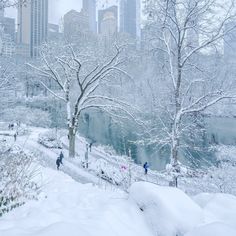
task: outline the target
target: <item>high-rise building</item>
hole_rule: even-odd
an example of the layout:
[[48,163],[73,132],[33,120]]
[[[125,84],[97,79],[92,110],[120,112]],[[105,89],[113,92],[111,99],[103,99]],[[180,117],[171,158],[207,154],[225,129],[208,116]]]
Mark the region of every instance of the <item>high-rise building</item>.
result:
[[15,41],[15,32],[16,34],[15,27],[15,20],[14,18],[4,17],[2,19],[1,17],[1,22],[4,29],[4,33],[10,35],[12,41]]
[[18,23],[17,42],[25,47],[29,47],[29,53],[31,57],[37,57],[39,54],[39,48],[42,44],[43,42],[47,41],[48,31],[48,0],[29,0],[31,1],[27,1],[27,3],[23,5],[19,5],[18,10]]
[[89,29],[89,20],[88,16],[82,8],[82,11],[80,12],[73,10],[70,11],[64,15],[64,37],[65,37],[67,41],[74,42],[79,42],[83,41],[88,33]]
[[0,55],[4,56],[11,57],[15,54],[16,48],[15,43],[14,43],[12,38],[10,37],[12,36],[4,32],[4,26],[0,26]]
[[56,41],[60,39],[61,37],[61,33],[59,33],[59,25],[50,23],[48,25],[48,40],[51,41]]
[[89,18],[89,27],[91,32],[96,33],[97,33],[97,29],[96,16],[96,0],[83,0],[83,9],[88,16]]
[[104,35],[102,36],[110,37],[117,33],[118,25],[118,7],[116,6],[112,6],[103,10],[99,10],[98,13],[98,30],[99,34]]
[[129,34],[130,35],[134,38],[135,38],[138,36],[140,36],[140,19],[141,11],[140,0],[120,0],[120,32]]

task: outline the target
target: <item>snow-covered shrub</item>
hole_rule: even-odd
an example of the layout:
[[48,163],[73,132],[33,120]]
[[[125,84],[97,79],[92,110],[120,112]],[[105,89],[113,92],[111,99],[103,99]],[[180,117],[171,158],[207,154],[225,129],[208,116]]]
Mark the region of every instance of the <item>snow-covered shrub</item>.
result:
[[228,162],[229,164],[229,162],[236,165],[236,147],[234,146],[228,146],[220,145],[222,146],[218,146],[217,149],[216,155],[218,164],[222,163],[223,162]]
[[[221,146],[216,148],[218,149],[217,153],[217,166],[211,166],[206,170],[204,175],[197,177],[199,178],[185,179],[181,179],[181,184],[188,193],[195,194],[202,192],[217,193],[226,193],[236,195],[236,166],[235,157],[236,151],[235,147],[225,146]],[[193,189],[190,191],[188,190]]]
[[27,126],[23,124],[22,126],[21,124],[21,126],[17,128],[18,135],[27,135],[29,132],[29,130]]
[[97,176],[98,176],[107,181],[113,184],[117,185],[121,185],[123,179],[122,176],[117,168],[113,166],[109,165],[109,163],[105,160],[101,159],[99,159],[94,162],[95,163],[91,163],[91,168],[96,172]]
[[169,185],[172,186],[176,186],[177,188],[179,180],[181,177],[186,178],[201,178],[204,176],[205,172],[201,170],[197,169],[193,169],[178,162],[178,166],[172,166],[171,164],[167,164],[166,167],[166,173],[167,178],[169,181]]
[[19,121],[22,123],[24,123],[31,126],[42,127],[50,127],[51,123],[51,118],[49,113],[40,109],[32,109],[27,107],[19,106],[14,108],[4,110],[3,112],[2,119],[6,121],[7,122],[11,122],[11,123]]
[[24,152],[13,149],[9,147],[5,144],[1,143],[0,164],[0,217],[4,214],[25,203],[26,199],[35,199],[40,190],[39,186],[37,184],[34,179],[37,174],[37,169],[33,165],[33,157],[24,153]]
[[208,187],[214,186],[216,190],[216,192],[227,193],[231,194],[236,195],[236,166],[229,162],[223,162],[217,167],[213,167],[208,170],[208,173],[205,178],[204,181],[207,186]]
[[38,143],[39,143],[48,148],[56,148],[60,149],[62,148],[62,144],[58,138],[56,134],[57,133],[52,130],[45,132],[40,134],[38,139]]

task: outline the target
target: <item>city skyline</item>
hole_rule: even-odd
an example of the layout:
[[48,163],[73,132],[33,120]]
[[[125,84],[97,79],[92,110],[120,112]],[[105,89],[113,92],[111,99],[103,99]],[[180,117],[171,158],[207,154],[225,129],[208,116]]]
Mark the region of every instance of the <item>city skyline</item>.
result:
[[[82,7],[82,0],[49,0],[49,23],[58,24],[59,24],[60,20],[65,14],[71,10],[73,10],[80,11]],[[17,19],[17,10],[16,8],[12,9],[6,9],[5,14],[5,16]],[[117,0],[110,0],[108,5],[108,3],[106,1],[102,0],[98,5],[98,8],[102,8],[103,5],[110,6],[114,4],[117,4]]]

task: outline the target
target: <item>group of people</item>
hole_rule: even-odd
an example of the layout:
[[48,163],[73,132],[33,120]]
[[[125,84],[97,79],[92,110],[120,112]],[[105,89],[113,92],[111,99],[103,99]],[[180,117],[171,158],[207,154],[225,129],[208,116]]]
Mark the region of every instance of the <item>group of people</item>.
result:
[[[64,155],[62,151],[61,151],[59,156],[58,157],[56,161],[57,170],[59,170],[61,165],[63,165],[62,159],[63,161]],[[143,166],[144,170],[144,174],[147,175],[149,167],[149,166],[148,162],[145,162]],[[88,150],[89,146],[87,144],[86,146],[86,150],[85,157],[87,165],[88,165]],[[122,170],[126,170],[127,169],[126,166],[122,166],[121,168]],[[88,166],[85,167],[88,168]]]
[[19,120],[17,123],[9,123],[8,126],[9,131],[10,130],[14,130],[15,126],[17,128],[15,129],[16,131],[13,136],[14,137],[14,141],[16,141],[18,134],[18,126],[19,128],[21,124]]
[[16,127],[20,127],[21,126],[21,122],[19,121],[15,123],[12,123],[8,124],[8,128],[9,130],[13,130],[15,126]]

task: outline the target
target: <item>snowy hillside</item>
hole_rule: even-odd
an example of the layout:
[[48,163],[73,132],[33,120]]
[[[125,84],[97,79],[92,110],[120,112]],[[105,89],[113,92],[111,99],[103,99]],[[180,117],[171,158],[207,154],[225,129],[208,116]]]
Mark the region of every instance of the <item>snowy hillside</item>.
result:
[[127,200],[127,195],[122,192],[106,189],[100,189],[90,184],[80,184],[61,172],[59,172],[46,168],[42,168],[42,175],[43,187],[43,191],[40,197],[39,201],[33,201],[20,208],[0,219],[0,236],[25,236],[29,235],[40,236],[51,236],[55,235],[60,236],[68,235],[73,236],[84,235],[82,236],[103,235],[116,235],[122,236],[127,235],[131,236],[140,235],[152,235],[148,226],[145,222],[143,215],[134,202]]
[[41,176],[36,180],[42,184],[42,190],[38,201],[32,201],[28,202],[23,206],[11,212],[0,219],[0,236],[51,236],[55,235],[60,236],[68,235],[73,236],[108,236],[112,235],[117,236],[184,236],[208,236],[212,235],[217,236],[236,236],[236,197],[230,195],[218,194],[207,195],[203,194],[195,197],[196,203],[180,190],[168,187],[160,187],[156,185],[142,182],[134,184],[131,188],[129,195],[113,188],[99,188],[91,184],[81,184],[75,181],[62,172],[53,170],[48,168],[41,167]]

